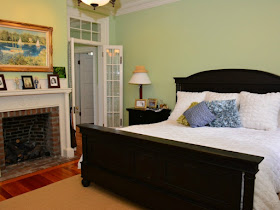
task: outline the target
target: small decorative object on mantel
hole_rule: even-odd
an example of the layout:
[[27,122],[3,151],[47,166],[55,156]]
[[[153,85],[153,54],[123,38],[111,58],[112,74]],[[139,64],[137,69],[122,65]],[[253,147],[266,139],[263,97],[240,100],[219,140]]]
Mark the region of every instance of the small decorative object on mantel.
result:
[[7,90],[7,88],[4,76],[3,74],[0,74],[0,90]]
[[51,74],[53,75],[48,75],[48,87],[51,88],[60,88],[60,86],[59,75]]
[[147,100],[145,99],[136,99],[135,102],[135,109],[144,109],[144,111],[147,107]]
[[38,77],[35,77],[34,81],[35,89],[39,89],[39,81]]
[[33,78],[32,76],[20,76],[22,77],[22,81],[23,85],[22,88],[25,89],[35,89],[34,85]]
[[148,107],[152,109],[156,109],[157,107],[157,99],[155,99],[149,98],[148,101]]
[[14,81],[16,86],[16,90],[17,90],[21,89],[19,87],[20,81],[18,77],[16,77]]

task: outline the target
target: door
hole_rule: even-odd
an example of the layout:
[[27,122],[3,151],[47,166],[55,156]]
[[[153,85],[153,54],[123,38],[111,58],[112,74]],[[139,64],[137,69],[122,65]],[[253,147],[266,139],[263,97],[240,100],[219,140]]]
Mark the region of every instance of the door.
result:
[[103,68],[104,72],[103,76],[104,82],[104,127],[123,127],[123,59],[123,50],[122,46],[103,46]]
[[80,110],[79,114],[81,118],[81,123],[94,123],[94,83],[93,81],[95,80],[94,76],[93,55],[89,53],[85,54],[80,54],[80,106]]

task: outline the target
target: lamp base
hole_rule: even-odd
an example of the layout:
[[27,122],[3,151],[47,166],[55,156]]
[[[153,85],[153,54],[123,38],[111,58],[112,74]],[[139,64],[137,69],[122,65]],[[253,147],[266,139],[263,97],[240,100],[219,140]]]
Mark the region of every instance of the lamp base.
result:
[[140,83],[139,88],[139,99],[142,99],[142,85]]

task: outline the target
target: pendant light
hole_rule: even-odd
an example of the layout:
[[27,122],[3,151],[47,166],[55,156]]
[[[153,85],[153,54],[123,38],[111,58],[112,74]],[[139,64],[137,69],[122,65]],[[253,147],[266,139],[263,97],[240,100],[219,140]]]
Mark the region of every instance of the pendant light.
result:
[[114,8],[115,2],[117,0],[78,0],[78,5],[79,7],[81,2],[82,2],[88,5],[90,5],[94,7],[94,11],[96,7],[105,5],[110,2],[113,6]]

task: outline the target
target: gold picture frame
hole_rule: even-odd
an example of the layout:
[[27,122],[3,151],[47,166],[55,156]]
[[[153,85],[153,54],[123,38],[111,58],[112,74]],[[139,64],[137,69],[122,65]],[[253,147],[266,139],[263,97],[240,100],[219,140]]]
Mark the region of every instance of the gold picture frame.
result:
[[146,109],[147,107],[147,99],[135,99],[135,109]]
[[155,99],[149,98],[148,101],[148,107],[153,109],[157,108],[157,99]]
[[5,20],[0,19],[0,71],[5,72],[53,72],[53,59],[52,36],[53,28],[49,27],[25,23],[11,21]]

